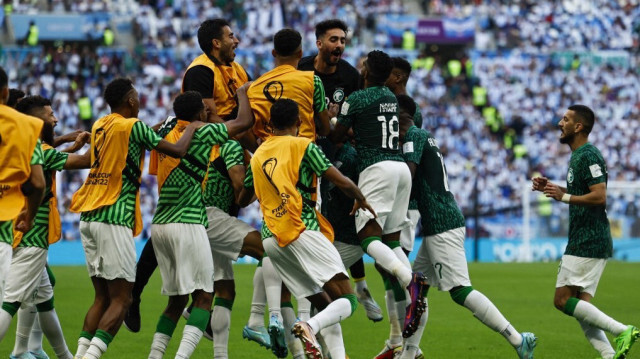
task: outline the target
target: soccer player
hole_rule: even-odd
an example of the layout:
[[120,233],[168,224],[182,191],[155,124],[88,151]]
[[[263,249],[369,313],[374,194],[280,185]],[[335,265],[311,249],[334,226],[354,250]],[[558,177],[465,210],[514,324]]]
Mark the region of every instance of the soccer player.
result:
[[[191,62],[184,75],[182,85],[182,91],[195,91],[201,94],[204,102],[208,109],[208,122],[222,122],[236,117],[238,104],[235,90],[247,82],[249,77],[241,65],[235,62],[235,50],[240,42],[225,19],[211,19],[203,22],[197,32],[198,42],[203,53]],[[138,332],[141,326],[140,309],[140,297],[145,286],[158,265],[153,249],[153,242],[150,238],[145,245],[136,267],[136,280],[132,292],[133,301],[124,321],[126,328],[133,332]],[[165,123],[162,127],[169,132],[177,122],[175,117]],[[206,333],[206,338],[211,339]]]
[[[391,327],[389,339],[385,342],[385,346],[375,359],[383,359],[393,354],[393,351],[398,351],[402,344],[401,330],[403,323],[406,304],[406,295],[400,284],[391,276],[379,266],[376,266],[383,278],[385,289],[385,301],[388,315]],[[396,95],[402,94],[407,95],[406,87],[411,71],[411,66],[405,59],[398,57],[392,57],[393,67],[391,73],[384,84]],[[409,204],[407,216],[410,222],[409,226],[405,227],[400,234],[400,244],[406,254],[413,250],[415,238],[415,230],[420,218],[416,198],[411,198]],[[417,105],[414,117],[414,123],[420,128],[422,121],[422,116]]]
[[411,189],[411,174],[400,152],[397,111],[398,102],[392,92],[384,85],[393,67],[390,57],[382,51],[371,51],[364,62],[361,75],[364,79],[364,89],[353,93],[343,104],[338,118],[338,122],[330,137],[335,142],[342,142],[351,127],[355,136],[355,145],[359,158],[359,186],[378,214],[378,218],[374,218],[366,212],[360,211],[356,217],[356,230],[363,250],[375,259],[376,263],[396,277],[402,286],[408,289],[411,301],[405,321],[404,332],[407,337],[417,328],[424,306],[421,289],[427,284],[421,273],[411,273],[410,262],[399,244],[400,231],[410,224],[406,217]]
[[[286,28],[279,31],[274,35],[272,52],[275,68],[261,76],[253,82],[248,92],[255,119],[253,130],[255,137],[263,141],[272,135],[272,129],[269,121],[270,117],[269,112],[273,103],[281,98],[290,98],[299,104],[302,124],[298,135],[315,141],[317,135],[327,136],[330,131],[330,120],[337,112],[337,106],[333,105],[328,108],[325,99],[325,93],[323,84],[320,78],[311,71],[301,71],[296,69],[302,56],[302,39],[300,33],[295,30]],[[249,149],[254,151],[255,147]],[[318,126],[316,127],[316,117]]]
[[71,199],[70,211],[81,213],[80,232],[87,262],[87,267],[95,292],[95,299],[85,318],[75,358],[98,359],[104,353],[121,325],[131,301],[131,290],[135,277],[135,247],[133,238],[142,231],[142,222],[139,201],[139,188],[144,149],[154,149],[173,157],[181,157],[186,153],[193,134],[200,123],[193,123],[186,128],[180,141],[174,144],[162,139],[148,126],[137,119],[139,104],[138,94],[130,79],[116,78],[108,84],[104,92],[104,97],[112,112],[94,123],[91,136],[91,169],[84,183]]
[[[31,230],[38,209],[41,203],[46,185],[42,169],[43,157],[39,138],[43,124],[42,120],[21,113],[6,105],[9,98],[8,77],[4,69],[0,67],[0,239],[0,296],[4,297],[5,282],[12,260],[12,245],[14,238],[14,219],[16,230],[25,233]],[[4,337],[9,326],[3,323],[9,322],[17,307],[3,304],[0,313],[0,321],[4,329],[0,330],[0,342]]]
[[356,200],[352,213],[361,208],[373,212],[356,185],[332,166],[319,148],[309,139],[297,135],[302,123],[297,104],[291,99],[282,99],[275,102],[270,110],[273,135],[266,139],[254,154],[247,172],[244,189],[240,198],[241,205],[247,204],[255,193],[259,201],[264,217],[262,232],[265,250],[284,283],[296,297],[309,299],[320,312],[309,320],[297,322],[291,331],[302,341],[307,358],[322,358],[321,350],[315,336],[321,329],[326,328],[322,335],[334,337],[330,355],[335,358],[344,358],[345,354],[339,322],[351,315],[357,306],[357,301],[338,253],[332,244],[333,230],[326,220],[315,209],[316,190],[312,188],[317,182],[316,176],[322,176]]
[[[214,262],[210,251],[202,250],[209,246],[206,229],[208,222],[202,190],[212,147],[226,142],[229,137],[251,128],[252,120],[245,86],[238,90],[238,98],[241,103],[238,119],[221,124],[208,124],[197,130],[187,153],[181,160],[159,155],[158,172],[159,200],[152,227],[154,249],[163,281],[162,293],[169,296],[169,303],[160,318],[151,348],[150,358],[162,358],[180,316],[191,294],[194,304],[185,328],[180,346],[176,358],[190,358],[210,319],[209,311],[213,298],[213,282]],[[173,107],[178,120],[176,125],[164,138],[173,144],[178,141],[190,122],[207,120],[207,113],[201,95],[194,91],[187,91],[177,97]]]
[[[557,309],[577,319],[587,339],[603,358],[625,358],[631,346],[640,336],[640,332],[637,327],[620,323],[607,315],[590,303],[595,294],[598,283],[607,261],[612,254],[612,242],[609,223],[606,213],[606,190],[608,178],[607,166],[599,150],[587,141],[595,123],[595,115],[589,107],[582,105],[571,105],[558,124],[560,131],[560,143],[568,145],[572,152],[569,164],[566,188],[550,182],[544,177],[533,177],[533,190],[542,191],[546,196],[569,205],[569,235],[568,244],[561,260],[557,277],[554,304]],[[616,350],[611,347],[604,331],[615,335]]]
[[[255,119],[253,131],[250,135],[254,136],[254,145],[248,149],[255,149],[258,144],[257,140],[264,141],[273,134],[270,122],[270,109],[273,103],[281,98],[289,98],[298,103],[302,124],[298,135],[314,141],[318,135],[327,135],[330,130],[330,118],[334,116],[337,110],[337,106],[332,104],[328,110],[322,80],[311,71],[301,71],[296,69],[302,56],[302,39],[300,33],[292,29],[282,29],[274,35],[272,52],[275,68],[255,80],[249,89],[248,94]],[[264,274],[266,298],[269,307],[270,319],[269,327],[271,339],[271,349],[278,357],[285,357],[287,349],[284,345],[285,326],[290,328],[295,320],[295,316],[290,305],[289,292],[285,289],[281,298],[282,281],[275,276],[268,276]],[[268,257],[263,259],[263,271],[273,268]],[[309,305],[302,305],[305,309],[305,313],[309,312]],[[289,336],[289,342],[293,342],[293,337]],[[303,320],[308,314],[302,314]],[[280,304],[282,299],[282,309]],[[252,309],[252,313],[257,311]]]
[[[60,170],[88,168],[90,164],[90,152],[80,155],[59,152],[51,146],[54,139],[54,131],[57,121],[48,99],[38,96],[30,96],[22,99],[15,108],[20,112],[41,119],[44,123],[41,136],[43,155],[43,168],[46,186],[44,198],[38,209],[33,228],[25,233],[16,232],[14,236],[14,251],[10,271],[12,275],[8,278],[3,307],[9,314],[14,315],[23,302],[28,305],[35,304],[43,331],[51,344],[58,358],[72,359],[72,355],[68,350],[53,303],[53,291],[45,268],[49,244],[54,243],[61,238],[60,220],[57,207],[55,173]],[[12,356],[18,358],[28,355],[28,339],[35,316],[27,316],[28,323],[19,319],[18,331]],[[85,133],[79,137],[79,148],[90,139],[90,133]],[[11,321],[3,318],[0,322],[0,332],[5,332]]]
[[[419,249],[414,265],[414,271],[423,271],[427,276],[428,283],[442,291],[448,291],[455,302],[471,311],[475,317],[488,327],[503,335],[516,350],[520,358],[533,358],[533,353],[536,343],[536,337],[531,333],[518,333],[488,298],[471,286],[464,249],[465,231],[465,220],[448,185],[446,168],[437,141],[430,132],[416,127],[413,121],[416,104],[411,98],[405,95],[398,95],[400,130],[400,139],[403,144],[403,153],[410,169],[422,219],[423,231],[425,236]],[[412,359],[416,357],[428,315],[424,314],[416,333],[406,338],[401,358]],[[430,288],[426,286],[425,293]]]
[[[358,71],[346,61],[341,58],[346,46],[348,27],[341,19],[330,19],[317,23],[315,29],[317,54],[303,57],[298,64],[298,70],[313,71],[322,81],[325,91],[327,103],[341,105],[353,92],[359,89],[359,81],[360,77]],[[359,302],[364,308],[368,318],[375,322],[382,320],[382,311],[371,295],[368,289],[362,256],[349,268],[356,285],[356,293]],[[341,150],[325,137],[320,137],[317,142],[329,159],[334,163]],[[330,215],[329,220],[334,227],[342,225],[334,222],[334,220],[340,221],[342,217]],[[349,156],[354,148],[342,150],[344,156]],[[337,237],[336,241],[341,241],[341,237]],[[339,192],[336,196],[343,196]],[[350,218],[348,222],[354,222]]]

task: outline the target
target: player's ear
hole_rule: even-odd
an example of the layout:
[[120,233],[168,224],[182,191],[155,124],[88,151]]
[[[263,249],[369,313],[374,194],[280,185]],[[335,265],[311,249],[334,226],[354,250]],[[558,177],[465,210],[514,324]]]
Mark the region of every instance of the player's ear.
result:
[[272,49],[271,53],[274,58],[276,58],[278,54],[277,53],[275,50],[276,49]]
[[316,45],[319,51],[321,49],[322,45],[322,41],[319,39],[316,40]]

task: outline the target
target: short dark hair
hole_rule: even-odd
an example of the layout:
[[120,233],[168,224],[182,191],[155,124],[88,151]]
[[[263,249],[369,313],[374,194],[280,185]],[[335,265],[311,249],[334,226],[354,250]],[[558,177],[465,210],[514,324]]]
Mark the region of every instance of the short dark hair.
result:
[[173,105],[173,109],[176,116],[179,119],[187,121],[192,121],[194,118],[194,116],[201,112],[204,107],[202,97],[200,93],[196,91],[186,91],[175,98]]
[[368,81],[375,84],[384,84],[388,78],[393,68],[393,63],[390,57],[384,52],[379,50],[375,50],[368,53],[366,62],[368,70]]
[[28,96],[23,99],[16,105],[15,109],[20,112],[29,115],[34,115],[36,111],[41,109],[47,106],[51,106],[51,101],[48,99],[41,96]]
[[569,107],[568,109],[574,111],[580,123],[582,123],[584,127],[587,134],[591,132],[595,122],[595,115],[593,111],[587,106],[579,104],[577,104]]
[[405,59],[401,57],[393,57],[392,60],[393,64],[393,68],[398,68],[409,76],[411,74],[412,68],[410,63]]
[[400,94],[396,96],[398,102],[399,108],[398,112],[402,111],[407,113],[411,115],[412,116],[415,114],[417,106],[415,102],[410,96],[404,94]]
[[19,99],[24,98],[26,94],[22,90],[11,88],[13,89],[9,89],[9,99],[7,103],[7,106],[16,108],[15,107],[18,102]]
[[226,26],[231,26],[227,20],[220,18],[206,20],[200,24],[197,34],[198,42],[201,49],[205,54],[210,54],[213,48],[212,40],[221,38],[223,34],[223,28]]
[[0,67],[0,89],[2,89],[8,86],[8,77],[6,73],[2,67]]
[[282,130],[291,127],[295,124],[298,119],[299,111],[298,104],[291,99],[284,98],[276,101],[272,106],[270,110],[270,121],[272,126],[276,129]]
[[289,28],[285,28],[277,32],[274,36],[273,40],[274,50],[281,56],[285,57],[293,55],[300,47],[301,45],[302,38],[299,32],[295,30]]
[[128,92],[134,88],[132,80],[128,78],[124,78],[120,77],[113,80],[106,86],[103,97],[112,110],[117,108],[122,105]]
[[315,31],[316,39],[319,39],[329,30],[338,28],[345,32],[345,34],[348,33],[348,28],[347,24],[343,21],[338,19],[330,19],[319,22],[317,25],[316,23]]

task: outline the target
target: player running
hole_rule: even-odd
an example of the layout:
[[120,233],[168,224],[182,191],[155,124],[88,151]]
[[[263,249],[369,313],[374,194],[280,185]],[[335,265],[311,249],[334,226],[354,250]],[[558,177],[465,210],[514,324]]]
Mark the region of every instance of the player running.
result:
[[377,263],[397,278],[403,288],[406,287],[409,292],[411,302],[407,308],[407,315],[404,327],[404,336],[410,336],[417,327],[424,308],[422,289],[427,285],[423,274],[411,272],[409,260],[399,244],[400,231],[410,224],[406,217],[411,189],[411,174],[400,152],[397,111],[398,102],[392,92],[384,85],[393,67],[392,61],[387,54],[381,51],[371,51],[364,62],[362,73],[365,89],[353,93],[342,106],[336,127],[331,136],[334,142],[343,142],[349,128],[353,128],[356,149],[359,157],[359,186],[378,214],[376,219],[366,212],[359,211],[356,217],[356,230],[363,250],[375,259]]
[[[554,304],[557,309],[577,319],[587,339],[604,359],[624,358],[632,345],[640,336],[640,331],[636,326],[622,324],[607,315],[590,303],[595,294],[600,279],[608,258],[612,256],[612,239],[606,211],[606,190],[608,178],[607,166],[599,150],[587,140],[595,122],[595,115],[589,107],[582,105],[571,105],[558,124],[560,131],[560,143],[568,145],[572,151],[567,178],[567,188],[549,182],[545,177],[533,178],[532,190],[543,191],[547,197],[569,204],[569,238],[567,247],[561,261],[557,277]],[[611,347],[604,331],[615,335],[616,350]]]
[[[518,333],[488,298],[471,286],[464,249],[465,231],[465,220],[448,186],[447,174],[443,157],[439,149],[437,141],[430,132],[416,127],[413,121],[416,104],[411,98],[405,95],[398,95],[400,124],[400,139],[403,144],[403,153],[412,174],[414,189],[422,219],[423,232],[425,236],[419,249],[414,264],[414,270],[425,273],[430,286],[435,286],[442,291],[448,291],[455,302],[471,311],[475,317],[488,327],[501,334],[516,350],[520,358],[533,358],[533,351],[536,345],[536,337],[531,333]],[[401,358],[412,359],[418,355],[420,342],[428,316],[425,312],[416,332],[405,340]],[[425,297],[429,287],[425,287]]]
[[91,136],[91,169],[84,183],[71,199],[70,211],[81,213],[80,232],[87,263],[87,267],[95,292],[95,299],[87,313],[79,340],[75,358],[96,359],[101,357],[117,332],[131,303],[131,291],[135,277],[135,262],[136,256],[133,238],[142,231],[142,222],[139,201],[139,188],[144,149],[155,149],[170,156],[181,157],[186,153],[197,124],[188,126],[180,140],[175,145],[162,139],[148,126],[137,119],[139,104],[138,94],[130,79],[118,78],[110,82],[105,89],[104,97],[112,112],[94,123]]
[[253,156],[245,181],[245,189],[241,195],[241,204],[247,204],[255,193],[259,201],[264,217],[262,232],[265,250],[284,283],[296,297],[309,299],[320,312],[306,322],[302,321],[295,324],[292,331],[302,342],[307,358],[322,358],[322,353],[315,336],[324,328],[323,336],[335,344],[330,347],[332,358],[345,358],[344,346],[339,322],[352,314],[358,304],[337,251],[331,243],[333,239],[333,230],[326,220],[315,210],[315,204],[317,176],[321,176],[333,183],[356,200],[352,213],[361,208],[370,211],[375,215],[356,185],[334,168],[318,147],[309,138],[297,137],[302,121],[297,105],[292,99],[282,99],[275,102],[270,111],[273,133],[258,149]]

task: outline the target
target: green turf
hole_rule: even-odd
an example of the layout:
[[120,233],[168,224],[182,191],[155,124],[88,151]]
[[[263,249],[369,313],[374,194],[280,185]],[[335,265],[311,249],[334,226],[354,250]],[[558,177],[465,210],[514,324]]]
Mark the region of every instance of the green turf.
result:
[[[575,320],[557,311],[552,304],[557,264],[551,263],[530,264],[470,264],[470,271],[474,286],[492,300],[519,331],[532,331],[539,337],[536,358],[596,358],[597,354],[586,340]],[[447,294],[432,290],[429,296],[429,321],[420,347],[430,358],[515,358],[515,352],[501,336],[486,328],[465,309],[454,303]],[[607,266],[593,303],[606,313],[626,323],[640,324],[640,275],[640,263],[625,263],[611,262]],[[57,279],[55,304],[70,348],[74,352],[85,313],[92,300],[92,290],[84,267],[53,267]],[[160,295],[160,277],[157,271],[143,295],[142,310],[142,331],[137,334],[130,333],[123,327],[106,353],[105,358],[145,358],[148,354],[157,319],[166,304],[166,298]],[[242,339],[241,331],[248,318],[252,287],[253,266],[236,266],[237,294],[232,319],[229,348],[230,358],[273,358],[271,352]],[[348,356],[353,359],[373,358],[382,347],[388,332],[388,325],[385,321],[374,324],[368,320],[360,307],[355,314],[342,324]],[[384,307],[382,282],[371,266],[367,266],[368,282],[377,301]],[[15,320],[0,347],[0,359],[8,358],[15,336]],[[212,358],[212,342],[202,339],[193,358]],[[177,349],[184,324],[182,319],[166,353],[167,358],[173,357]],[[630,358],[640,358],[640,344],[632,349]],[[50,347],[45,344],[45,349],[54,357]]]

